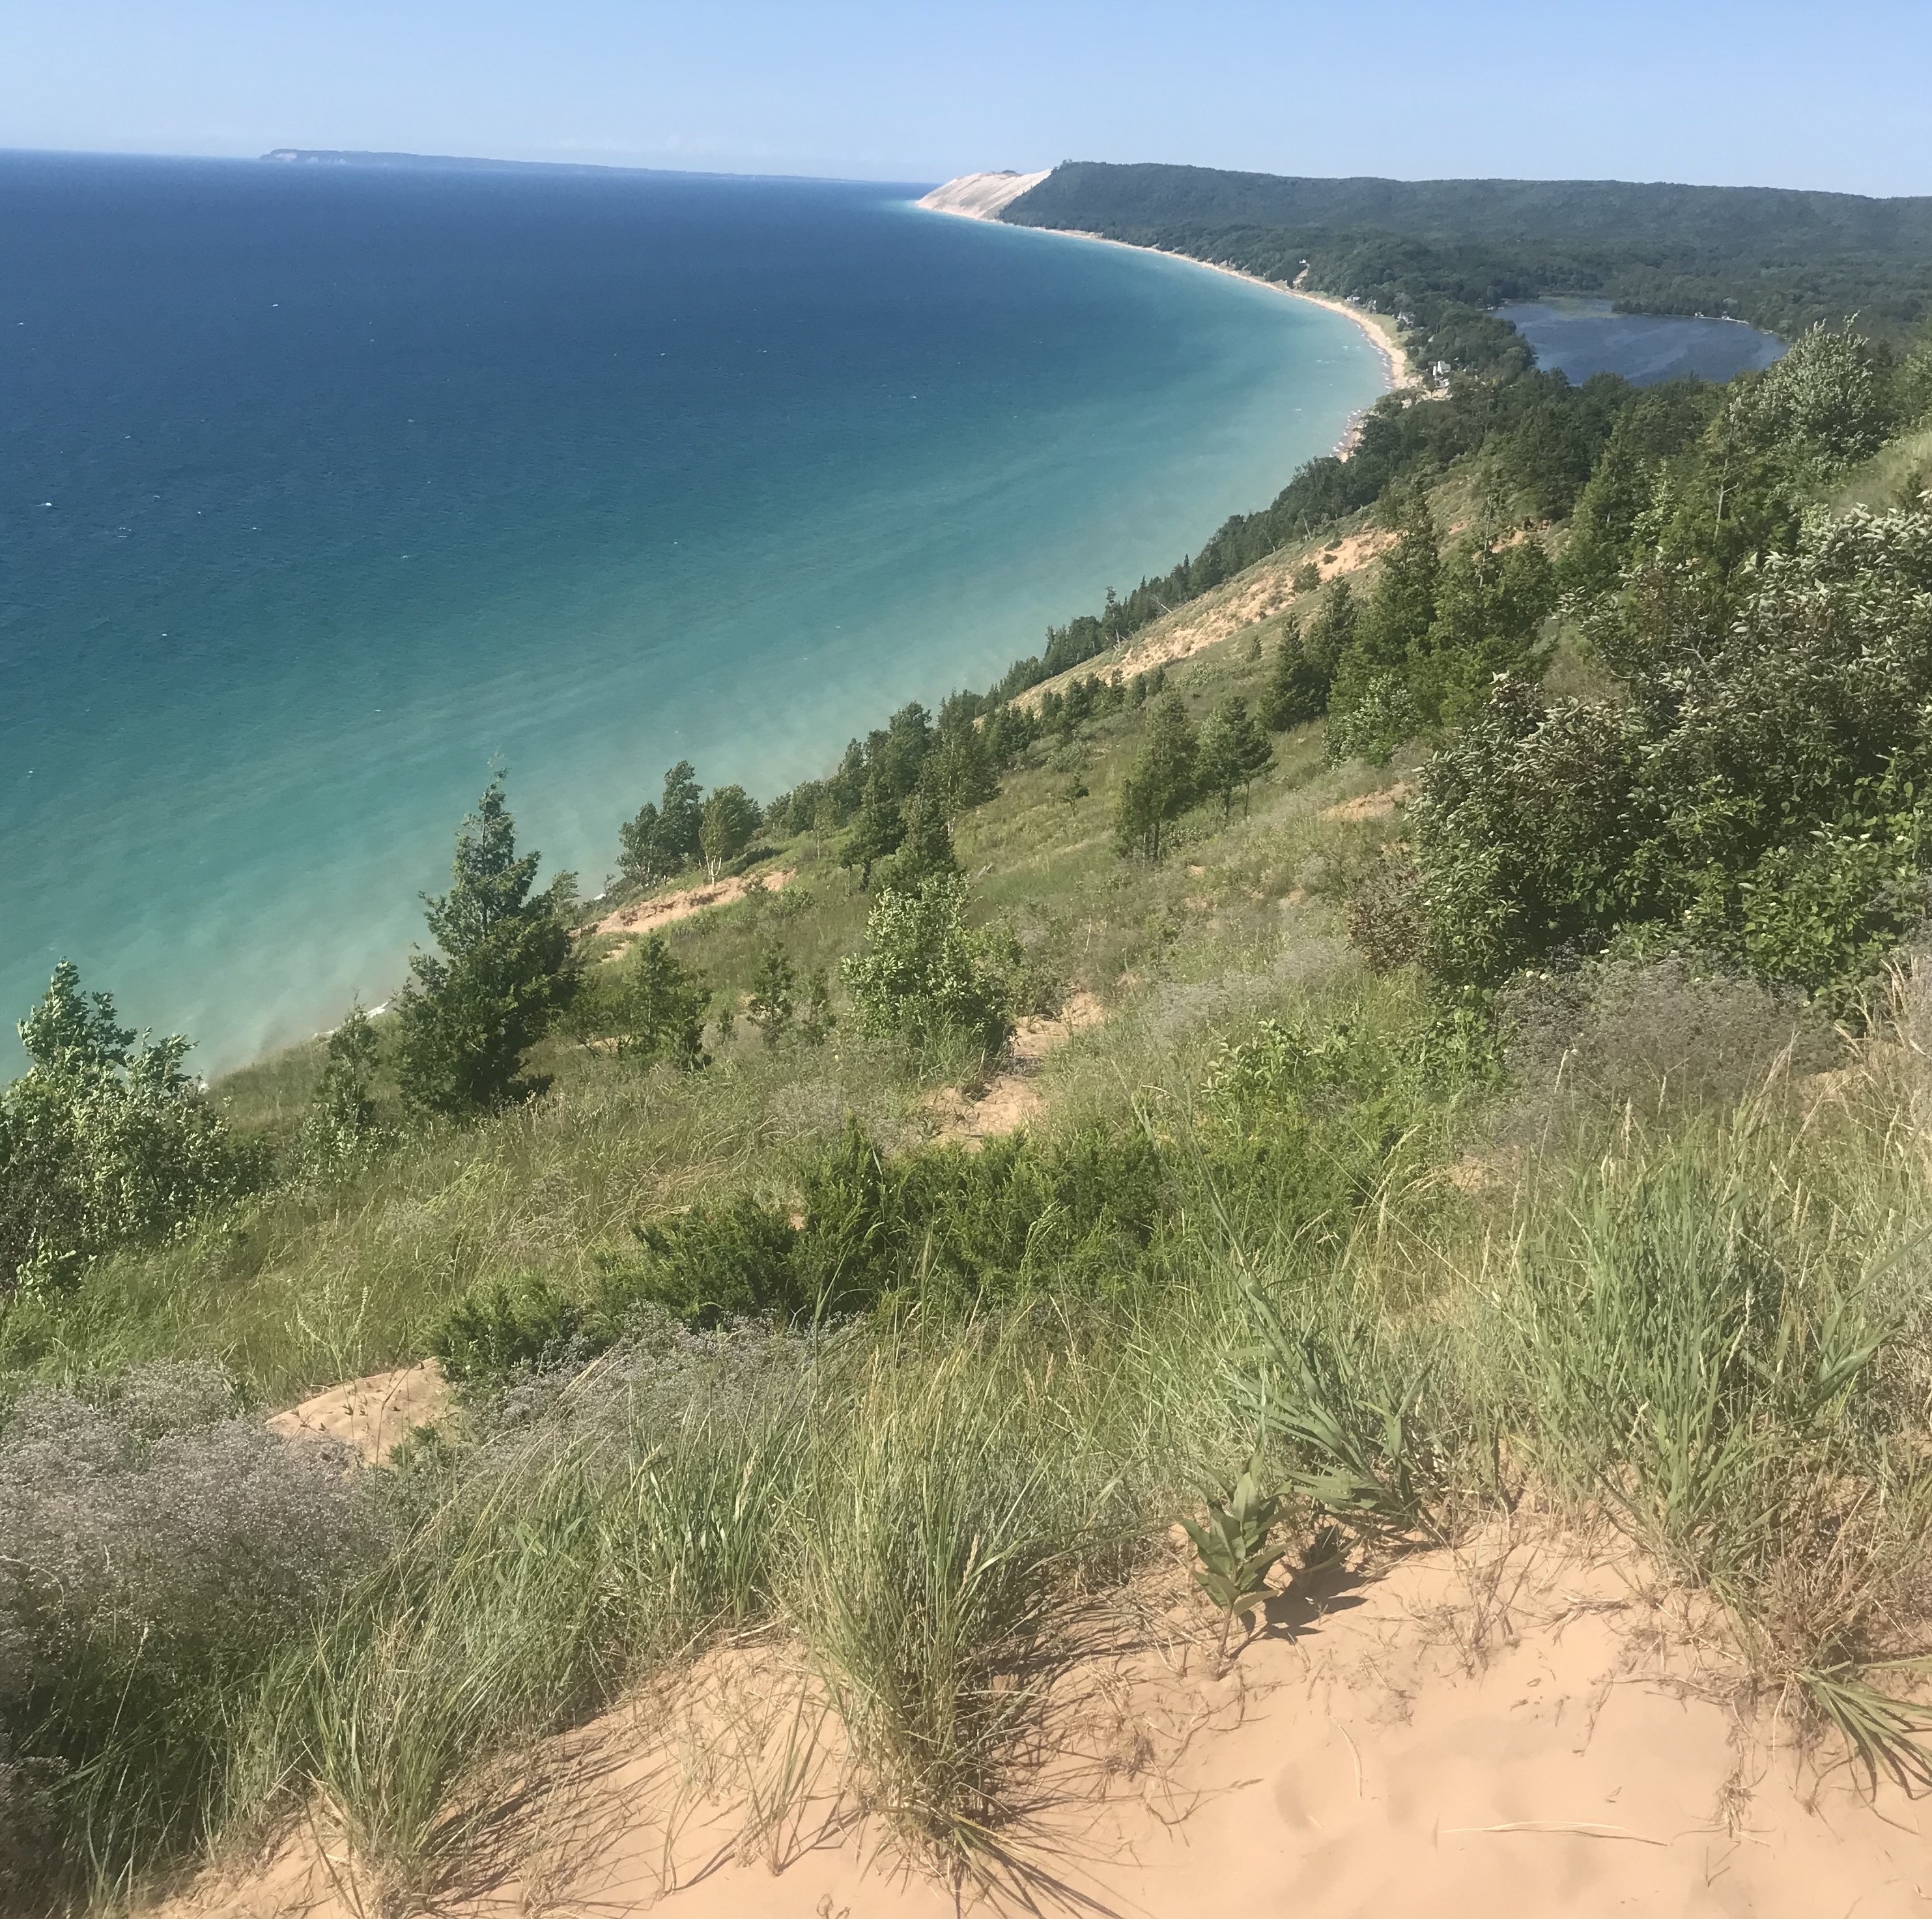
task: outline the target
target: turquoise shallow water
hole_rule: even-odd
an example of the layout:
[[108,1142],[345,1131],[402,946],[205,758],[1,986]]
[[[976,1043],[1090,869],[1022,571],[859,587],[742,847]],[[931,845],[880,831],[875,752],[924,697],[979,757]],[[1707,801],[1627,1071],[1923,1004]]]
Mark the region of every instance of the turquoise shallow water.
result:
[[[460,816],[500,760],[524,838],[596,890],[615,857],[615,829],[676,757],[766,794],[833,763],[845,739],[905,700],[988,682],[1056,622],[1179,556],[1232,512],[1260,505],[1380,388],[1373,350],[1339,316],[1176,260],[916,211],[908,188],[556,170],[462,174],[0,155],[0,1009],[23,1012],[65,954],[136,1023],[190,1033],[206,1072],[332,1021],[352,992],[379,1001],[397,984]],[[21,1063],[8,1024],[0,1072]]]

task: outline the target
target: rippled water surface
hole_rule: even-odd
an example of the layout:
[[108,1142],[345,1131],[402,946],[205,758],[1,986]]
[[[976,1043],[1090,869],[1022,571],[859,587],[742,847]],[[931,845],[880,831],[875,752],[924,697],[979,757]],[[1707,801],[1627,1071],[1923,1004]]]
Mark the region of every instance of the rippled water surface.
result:
[[989,680],[1056,622],[1193,547],[1229,512],[1260,505],[1378,390],[1376,355],[1344,319],[1176,260],[914,211],[910,188],[555,169],[458,172],[0,156],[0,1072],[20,1064],[10,1026],[66,954],[136,1023],[189,1032],[206,1071],[332,1021],[352,991],[380,1000],[399,979],[424,889],[442,883],[453,826],[500,760],[526,840],[597,888],[615,857],[615,829],[677,756],[767,794],[834,762],[846,738],[904,701]]

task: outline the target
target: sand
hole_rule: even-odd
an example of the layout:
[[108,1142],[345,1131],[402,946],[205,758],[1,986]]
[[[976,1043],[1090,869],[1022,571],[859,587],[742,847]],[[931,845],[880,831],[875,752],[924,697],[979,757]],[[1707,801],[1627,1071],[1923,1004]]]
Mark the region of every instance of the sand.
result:
[[590,935],[628,936],[625,943],[605,955],[607,961],[622,958],[634,939],[708,909],[738,903],[754,890],[780,892],[796,876],[793,869],[731,877],[718,881],[652,897],[614,911],[588,929]]
[[342,1441],[373,1465],[383,1459],[417,1427],[433,1425],[448,1408],[450,1389],[434,1361],[384,1372],[337,1385],[271,1417],[267,1423],[270,1430],[286,1438],[322,1437]]
[[1006,171],[970,174],[946,181],[915,203],[928,210],[982,220],[994,219],[1006,205],[1049,177],[1048,170],[1028,173]]
[[1184,604],[1144,630],[1119,650],[1100,655],[1016,695],[1013,704],[1034,707],[1048,691],[1064,691],[1072,681],[1096,673],[1104,679],[1118,671],[1125,677],[1184,659],[1291,607],[1299,597],[1292,577],[1306,558],[1313,560],[1322,583],[1361,571],[1394,543],[1394,535],[1372,527],[1341,538],[1312,553],[1283,552],[1260,561],[1228,583]]
[[1090,994],[1076,991],[1056,1015],[1028,1017],[1018,1021],[1008,1049],[1008,1065],[973,1097],[952,1087],[941,1089],[926,1101],[927,1108],[938,1121],[935,1138],[975,1147],[988,1138],[1009,1134],[1031,1123],[1044,1113],[1045,1103],[1036,1081],[1046,1057],[1076,1033],[1100,1023],[1105,1015],[1100,1002]]
[[[1932,1848],[1922,1805],[1883,1786],[1874,1804],[1844,1768],[1820,1770],[1772,1717],[1742,1718],[1722,1648],[1626,1561],[1599,1559],[1561,1540],[1522,1544],[1498,1532],[1462,1551],[1420,1552],[1377,1578],[1316,1573],[1282,1589],[1226,1677],[1213,1675],[1211,1623],[1175,1564],[1145,1581],[1059,1680],[1047,1757],[1024,1792],[1031,1815],[1006,1834],[1034,1909],[1180,1919],[1318,1913],[1325,1919],[1544,1919],[1544,1915],[1752,1915],[1752,1919],[1881,1919],[1922,1912],[1932,1892]],[[680,1685],[630,1702],[550,1746],[523,1807],[506,1813],[490,1884],[436,1902],[450,1916],[652,1912],[674,1919],[956,1919],[960,1910],[1018,1913],[1019,1897],[964,1900],[909,1864],[858,1786],[797,1649],[769,1639],[714,1651]],[[204,1883],[171,1915],[352,1919],[377,1908],[307,1831],[293,1837],[265,1873]]]

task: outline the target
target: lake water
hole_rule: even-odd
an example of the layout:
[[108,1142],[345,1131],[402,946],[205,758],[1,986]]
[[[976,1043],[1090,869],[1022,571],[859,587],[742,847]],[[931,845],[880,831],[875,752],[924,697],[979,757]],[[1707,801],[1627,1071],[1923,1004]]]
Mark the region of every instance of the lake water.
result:
[[206,1072],[334,1021],[352,992],[379,1002],[398,985],[460,816],[501,762],[524,839],[597,889],[616,859],[616,830],[677,757],[766,795],[834,764],[845,740],[906,700],[988,683],[1055,624],[1195,547],[1228,513],[1261,505],[1381,389],[1379,361],[1354,326],[1316,307],[1172,259],[916,211],[912,187],[560,169],[464,172],[10,154],[0,169],[0,1074],[22,1063],[12,1028],[64,955],[135,1024],[189,1033]]
[[1738,322],[1718,319],[1616,313],[1608,300],[1554,299],[1505,304],[1496,310],[1520,331],[1535,351],[1539,367],[1562,370],[1575,384],[1599,372],[1613,373],[1640,386],[1671,379],[1694,378],[1722,382],[1744,371],[1768,367],[1786,350],[1783,341]]

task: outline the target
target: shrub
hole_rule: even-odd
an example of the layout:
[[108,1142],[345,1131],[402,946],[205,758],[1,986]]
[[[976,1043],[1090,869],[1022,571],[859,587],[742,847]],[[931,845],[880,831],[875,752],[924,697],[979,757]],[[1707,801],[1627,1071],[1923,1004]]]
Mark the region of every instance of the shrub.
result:
[[1813,520],[1792,555],[1770,556],[1744,572],[1730,617],[1696,569],[1659,563],[1595,628],[1600,653],[1624,684],[1619,705],[1544,698],[1520,681],[1504,681],[1463,736],[1430,761],[1411,816],[1430,964],[1450,980],[1491,983],[1550,952],[1599,948],[1618,929],[1648,928],[1689,940],[1739,968],[1846,1006],[1924,913],[1929,852],[1924,797],[1932,777],[1932,512]]
[[844,961],[841,967],[859,1030],[880,1036],[903,1036],[922,1048],[962,1041],[988,1054],[1003,1045],[1012,1028],[1012,979],[1019,961],[1016,941],[1004,928],[970,928],[965,921],[966,886],[957,876],[940,874],[922,881],[915,892],[882,892],[868,915],[866,950]]
[[269,1171],[265,1152],[237,1140],[181,1067],[190,1042],[178,1035],[152,1042],[118,1026],[110,996],[82,991],[76,968],[64,960],[56,968],[46,997],[18,1028],[31,1061],[28,1072],[0,1092],[0,1303],[20,1289],[67,1288],[91,1261],[116,1246],[163,1241],[206,1210],[261,1184]]
[[280,1441],[240,1407],[232,1383],[217,1368],[201,1365],[148,1368],[77,1393],[35,1388],[0,1415],[0,1730],[10,1750],[10,1791],[31,1795],[41,1826],[58,1840],[38,1892],[90,1890],[60,1886],[57,1861],[91,1871],[107,1885],[202,1841],[221,1814],[232,1728],[272,1660],[311,1627],[372,1559],[381,1531],[330,1442]]
[[323,1071],[298,1142],[297,1156],[306,1169],[323,1177],[347,1173],[367,1163],[380,1147],[383,1136],[370,1093],[380,1050],[376,1033],[366,1012],[356,1003],[326,1042]]

